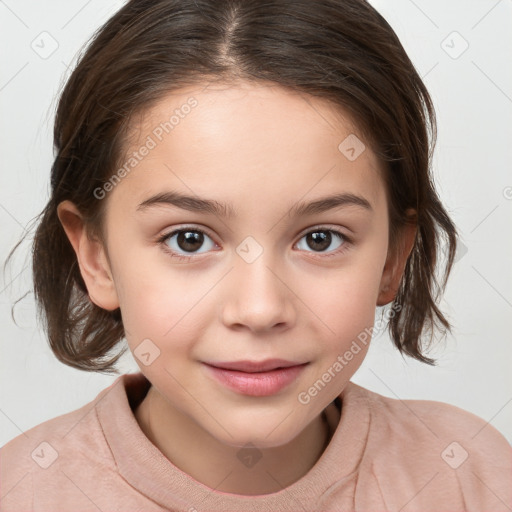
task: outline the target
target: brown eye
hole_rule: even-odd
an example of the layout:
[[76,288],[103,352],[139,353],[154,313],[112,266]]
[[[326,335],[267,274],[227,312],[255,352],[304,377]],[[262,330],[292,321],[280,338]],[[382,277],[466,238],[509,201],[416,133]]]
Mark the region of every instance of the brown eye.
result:
[[[326,257],[340,253],[345,247],[349,241],[348,237],[347,237],[337,230],[329,229],[317,228],[305,234],[297,246],[302,250],[306,250],[306,252],[326,253]],[[300,248],[300,244],[304,239],[305,243]]]
[[325,251],[331,245],[332,237],[330,233],[326,231],[315,231],[317,232],[312,232],[306,235],[306,242],[308,246],[316,250],[321,251]]
[[[170,252],[172,256],[187,258],[196,254],[200,254],[208,251],[216,245],[210,237],[203,231],[199,229],[183,228],[174,231],[161,237],[159,241],[160,243],[164,244],[166,251]],[[200,252],[199,250],[206,245],[206,249]]]
[[204,237],[203,233],[191,231],[180,231],[176,239],[176,242],[179,248],[187,252],[193,252],[201,247],[204,241]]

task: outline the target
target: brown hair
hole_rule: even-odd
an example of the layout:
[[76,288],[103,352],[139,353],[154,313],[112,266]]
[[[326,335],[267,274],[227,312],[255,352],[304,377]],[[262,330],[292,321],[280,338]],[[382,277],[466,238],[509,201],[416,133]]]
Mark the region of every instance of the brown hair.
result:
[[[451,326],[436,304],[451,271],[456,247],[456,229],[434,190],[430,167],[436,139],[436,115],[428,92],[392,28],[365,0],[131,0],[95,33],[63,89],[57,108],[54,130],[55,157],[51,171],[51,196],[43,212],[34,238],[32,268],[38,311],[43,315],[51,349],[62,363],[88,371],[118,373],[114,365],[126,349],[109,357],[109,353],[125,335],[120,310],[106,311],[91,302],[77,264],[76,255],[57,216],[57,205],[66,199],[72,201],[84,216],[91,234],[104,242],[103,225],[106,201],[99,201],[92,191],[103,185],[121,164],[131,120],[171,91],[187,85],[216,81],[235,84],[236,80],[273,82],[289,89],[325,99],[347,111],[354,120],[366,144],[370,145],[383,165],[389,203],[390,229],[390,249],[395,247],[397,231],[406,221],[406,209],[416,209],[417,235],[392,307],[400,306],[387,324],[394,343],[401,353],[430,364],[435,362],[423,353],[431,344],[435,328]],[[444,247],[447,258],[441,285],[436,279],[437,258]],[[425,330],[430,332],[430,341],[421,340]]]

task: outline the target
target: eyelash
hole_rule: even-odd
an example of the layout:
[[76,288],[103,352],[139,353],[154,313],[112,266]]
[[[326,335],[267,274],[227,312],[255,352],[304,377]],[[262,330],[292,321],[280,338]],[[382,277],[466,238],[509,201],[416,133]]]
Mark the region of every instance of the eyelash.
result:
[[[187,231],[200,233],[209,237],[212,238],[207,232],[199,228],[193,227],[183,227],[165,234],[158,238],[157,243],[162,245],[164,251],[168,253],[171,257],[176,258],[181,261],[188,261],[197,257],[193,255],[186,256],[176,253],[170,249],[166,243],[170,238],[176,234]],[[300,238],[301,239],[309,234],[317,232],[324,232],[322,231],[333,233],[338,236],[344,241],[341,247],[333,251],[324,254],[322,253],[317,253],[322,258],[334,257],[343,253],[353,244],[352,239],[343,233],[341,231],[323,226],[318,226],[304,233]]]

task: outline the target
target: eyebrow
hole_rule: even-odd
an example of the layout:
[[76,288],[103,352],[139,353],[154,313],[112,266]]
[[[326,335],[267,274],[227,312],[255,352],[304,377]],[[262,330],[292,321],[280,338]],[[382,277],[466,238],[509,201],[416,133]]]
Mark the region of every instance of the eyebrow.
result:
[[[166,205],[171,205],[188,211],[212,214],[221,217],[233,217],[237,213],[231,204],[226,204],[210,199],[189,196],[173,191],[157,193],[146,199],[137,206],[137,211],[146,211],[152,207]],[[288,216],[305,216],[324,212],[335,208],[346,207],[357,207],[369,211],[374,211],[369,201],[363,197],[350,193],[340,193],[342,194],[329,195],[308,203],[302,202],[297,203],[291,207]]]

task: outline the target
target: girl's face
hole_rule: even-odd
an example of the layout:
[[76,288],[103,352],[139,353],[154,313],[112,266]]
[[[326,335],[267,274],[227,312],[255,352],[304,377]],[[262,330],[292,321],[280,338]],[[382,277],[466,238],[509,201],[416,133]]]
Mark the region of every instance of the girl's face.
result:
[[[120,306],[128,344],[139,366],[168,410],[226,444],[240,447],[250,442],[259,447],[279,446],[295,438],[338,395],[365,358],[369,337],[360,335],[373,327],[375,310],[389,277],[387,204],[384,184],[376,157],[354,134],[358,130],[321,99],[292,93],[278,86],[243,83],[236,87],[192,87],[175,92],[154,106],[134,129],[124,171],[119,172],[104,200],[108,202],[106,228],[112,288],[89,281],[90,298],[107,310]],[[218,375],[241,375],[234,372],[215,372],[207,363],[251,361],[258,362],[278,358],[303,367],[281,373],[284,380],[245,376],[230,387]]]

